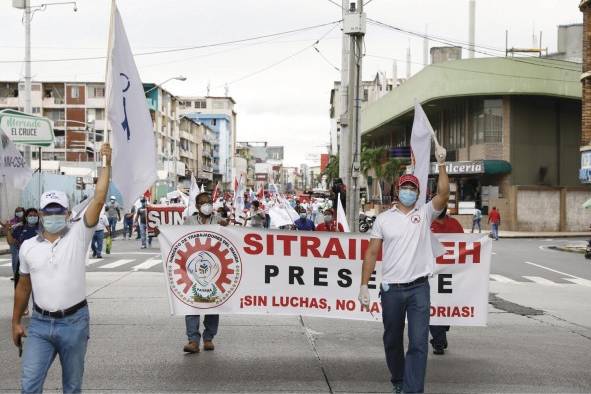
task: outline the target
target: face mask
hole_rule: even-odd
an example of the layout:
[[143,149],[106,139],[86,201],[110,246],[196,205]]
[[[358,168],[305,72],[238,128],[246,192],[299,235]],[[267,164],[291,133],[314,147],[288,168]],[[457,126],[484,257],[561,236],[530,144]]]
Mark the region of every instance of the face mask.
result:
[[333,216],[331,215],[325,215],[324,217],[324,221],[327,223],[332,222],[333,218]]
[[300,213],[300,215],[299,215],[301,219],[305,219],[306,218],[306,214],[304,213]]
[[212,204],[208,203],[205,203],[200,206],[199,210],[201,213],[202,214],[206,216],[210,216],[211,215],[213,211],[213,207]]
[[22,218],[24,216],[24,212],[20,211],[19,211],[15,213],[15,216],[18,218]]
[[43,217],[43,226],[46,231],[53,234],[58,233],[66,227],[66,215],[51,215]]
[[36,216],[30,216],[28,217],[27,218],[27,223],[30,225],[34,225],[38,224],[38,219],[40,219]]
[[417,192],[413,190],[403,189],[401,189],[399,193],[399,199],[402,204],[407,207],[411,206],[416,202],[417,198]]

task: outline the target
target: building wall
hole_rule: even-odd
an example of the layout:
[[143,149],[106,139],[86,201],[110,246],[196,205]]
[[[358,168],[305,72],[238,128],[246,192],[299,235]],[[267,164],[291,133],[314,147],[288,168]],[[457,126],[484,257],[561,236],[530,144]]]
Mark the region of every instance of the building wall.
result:
[[518,190],[517,195],[517,226],[516,230],[525,229],[528,231],[559,231],[560,219],[560,191],[555,189],[549,190]]
[[586,209],[582,207],[582,204],[591,198],[591,189],[587,190],[567,190],[566,195],[566,231],[588,231],[589,227],[591,224],[591,209]]
[[[579,166],[578,142],[580,138],[581,126],[580,122],[581,114],[580,103],[576,101],[558,99],[547,97],[511,97],[511,141],[512,183],[518,185],[530,185],[543,184],[553,186],[578,186],[577,174]],[[540,173],[542,167],[546,167],[546,174],[543,178]]]

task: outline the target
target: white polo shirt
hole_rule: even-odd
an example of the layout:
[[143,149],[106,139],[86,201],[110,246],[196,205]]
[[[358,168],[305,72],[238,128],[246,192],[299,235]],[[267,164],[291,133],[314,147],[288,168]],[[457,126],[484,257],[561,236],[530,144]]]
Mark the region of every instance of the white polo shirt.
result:
[[88,258],[88,250],[95,228],[86,226],[83,218],[71,224],[65,234],[52,243],[47,240],[40,235],[27,240],[21,246],[19,256],[21,274],[30,274],[34,302],[41,308],[48,311],[56,311],[66,309],[86,299],[86,292],[85,271]]
[[434,268],[434,257],[433,253],[430,227],[432,222],[441,212],[434,209],[431,201],[405,214],[395,207],[378,215],[372,229],[371,238],[383,239],[382,274],[382,283],[409,283],[423,276],[432,275]]

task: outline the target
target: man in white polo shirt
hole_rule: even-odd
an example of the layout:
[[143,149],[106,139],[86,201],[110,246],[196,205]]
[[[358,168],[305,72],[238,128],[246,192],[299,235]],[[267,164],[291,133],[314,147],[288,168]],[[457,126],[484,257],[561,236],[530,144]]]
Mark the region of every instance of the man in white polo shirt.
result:
[[[400,203],[379,215],[374,223],[369,246],[363,261],[361,285],[359,299],[362,304],[369,305],[370,299],[368,284],[375,267],[377,257],[383,246],[381,296],[384,331],[383,339],[387,364],[391,374],[391,379],[395,393],[423,393],[427,361],[430,308],[430,291],[428,279],[433,273],[434,259],[430,227],[432,222],[447,205],[449,194],[448,178],[445,167],[445,149],[437,145],[435,153],[439,168],[439,176],[437,186],[437,195],[429,202],[420,206],[416,205],[420,186],[417,178],[413,175],[403,175],[398,182],[398,194]],[[408,333],[409,341],[408,350],[405,358],[403,340],[405,317],[408,321]]]
[[[15,345],[22,351],[24,336],[26,339],[22,363],[21,386],[22,393],[42,393],[47,371],[58,354],[62,369],[63,393],[81,392],[87,343],[89,336],[89,314],[86,299],[85,271],[89,246],[107,195],[110,173],[111,148],[105,143],[101,150],[102,157],[106,157],[106,163],[97,182],[94,197],[89,203],[82,217],[70,221],[68,197],[62,191],[50,191],[43,194],[40,201],[41,228],[39,235],[24,242],[20,249],[20,279],[15,294],[12,324],[12,335]],[[28,304],[32,291],[34,309],[27,333],[21,322],[21,317]]]

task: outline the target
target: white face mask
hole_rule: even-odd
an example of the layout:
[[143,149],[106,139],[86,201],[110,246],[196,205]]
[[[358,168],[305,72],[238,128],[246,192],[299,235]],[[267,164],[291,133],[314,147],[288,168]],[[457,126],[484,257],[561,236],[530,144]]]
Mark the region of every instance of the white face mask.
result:
[[202,204],[199,209],[200,213],[204,215],[205,216],[209,216],[211,215],[213,211],[213,207],[212,204],[208,203],[204,203],[206,204]]

